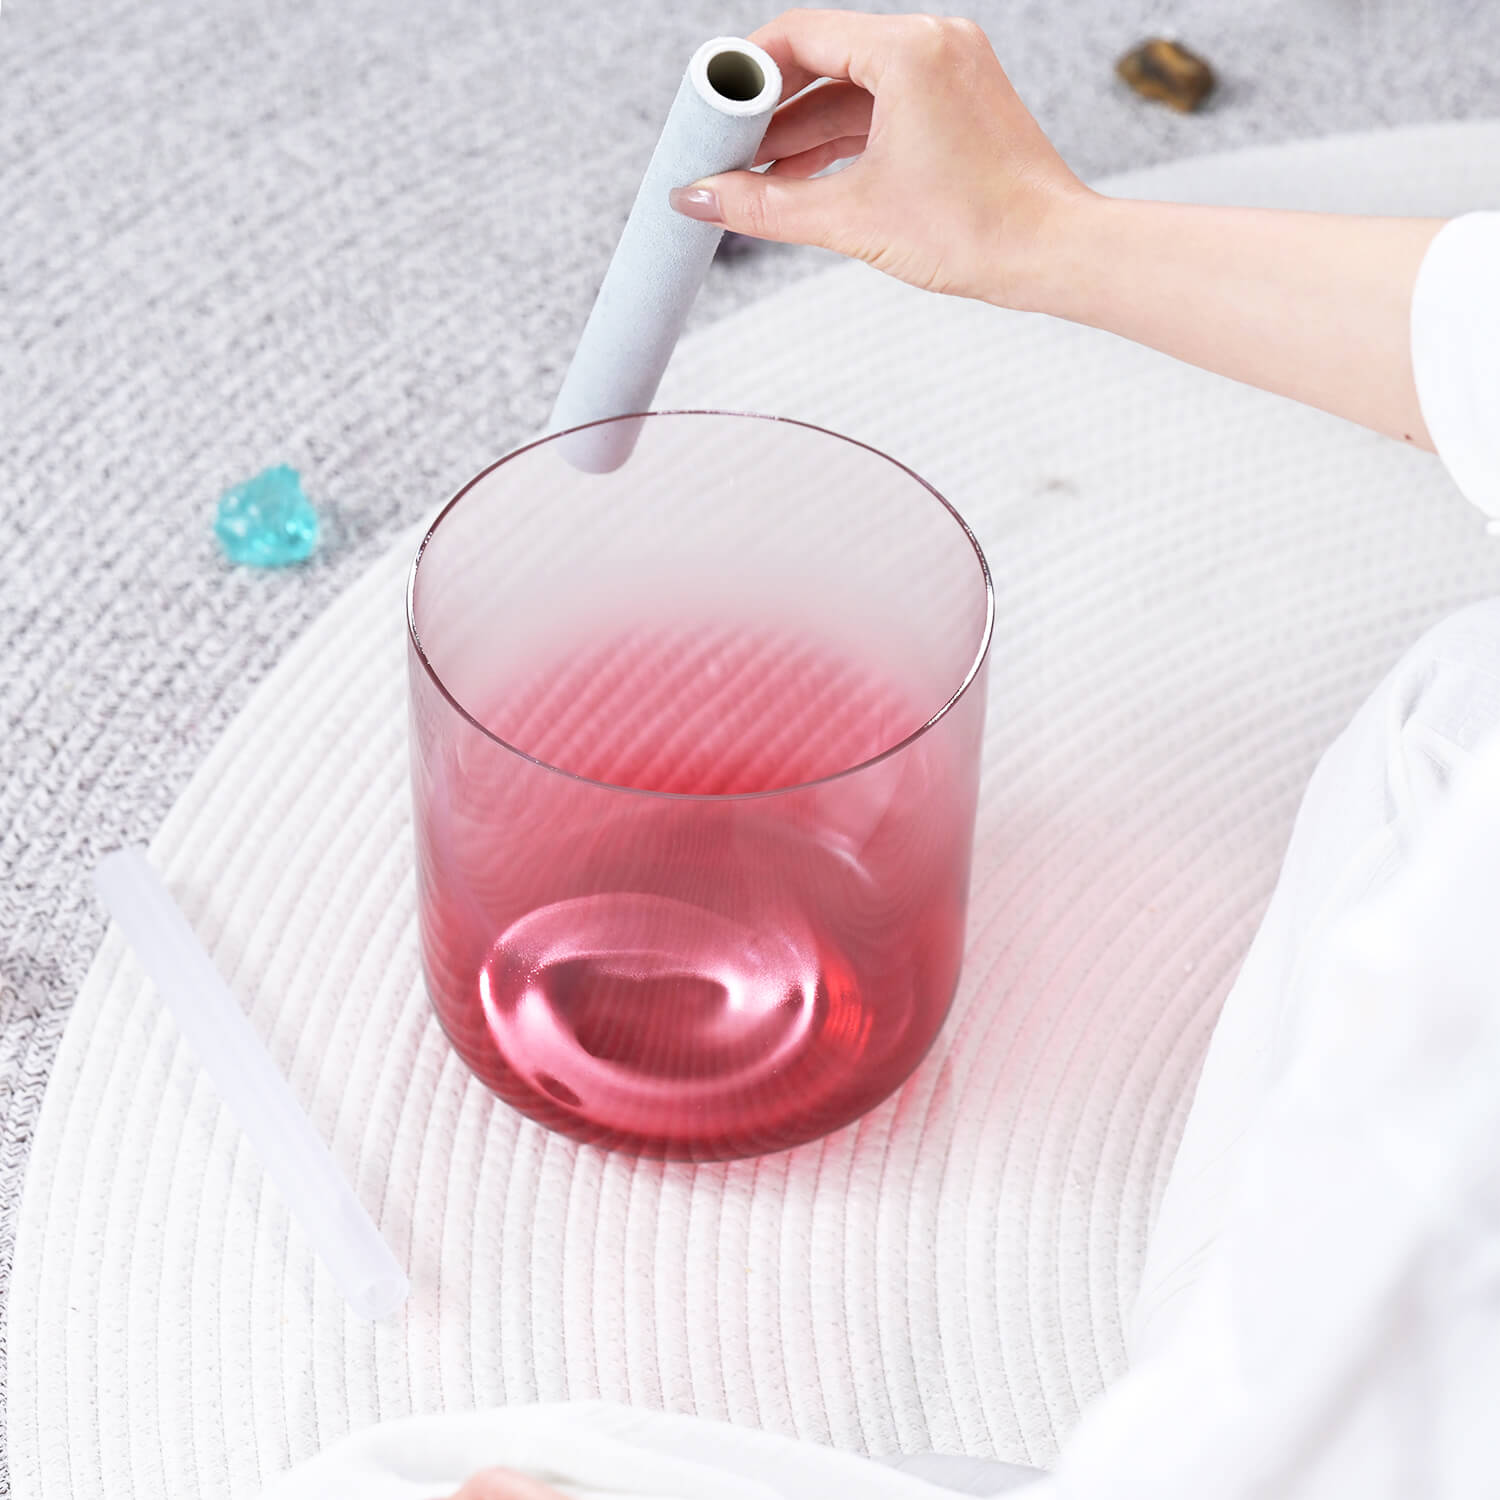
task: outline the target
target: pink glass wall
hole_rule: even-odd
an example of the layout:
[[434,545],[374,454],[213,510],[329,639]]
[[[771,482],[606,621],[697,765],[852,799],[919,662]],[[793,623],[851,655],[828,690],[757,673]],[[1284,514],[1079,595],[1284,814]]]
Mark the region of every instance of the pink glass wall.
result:
[[466,1064],[502,1098],[548,1126],[605,1146],[699,1159],[779,1149],[843,1125],[891,1093],[927,1052],[952,1002],[962,951],[992,609],[988,575],[975,542],[951,508],[916,476],[875,450],[801,423],[715,412],[648,416],[630,461],[610,475],[577,472],[550,438],[509,456],[468,485],[442,513],[420,550],[410,589],[411,743],[423,961],[439,1020]]

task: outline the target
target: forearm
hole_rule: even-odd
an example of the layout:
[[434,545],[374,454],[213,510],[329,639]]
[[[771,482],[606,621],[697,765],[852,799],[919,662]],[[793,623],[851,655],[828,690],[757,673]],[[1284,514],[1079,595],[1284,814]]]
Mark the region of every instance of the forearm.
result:
[[[773,52],[792,93],[820,78],[830,81],[783,103],[767,132],[761,155],[769,171],[720,173],[679,194],[679,211],[766,238],[824,245],[930,291],[978,298],[1091,324],[1195,364],[1318,407],[1430,449],[1411,369],[1411,302],[1418,269],[1440,221],[1365,218],[1108,199],[1085,188],[1062,160],[1016,94],[982,30],[963,20],[797,10],[762,28],[754,38]],[[831,162],[858,155],[856,164],[822,179],[815,175]]]
[[1015,304],[1099,327],[1193,364],[1315,406],[1430,450],[1413,380],[1410,349],[1411,293],[1423,255],[1442,221],[1359,217],[1109,199],[1091,193],[1079,195],[1059,211],[1036,250],[1036,263]]

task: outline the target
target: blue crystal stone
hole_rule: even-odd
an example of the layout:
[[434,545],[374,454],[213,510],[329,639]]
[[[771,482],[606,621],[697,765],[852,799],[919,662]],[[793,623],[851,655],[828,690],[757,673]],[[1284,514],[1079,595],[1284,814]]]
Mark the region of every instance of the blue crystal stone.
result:
[[280,567],[307,559],[316,548],[319,532],[318,516],[304,492],[298,471],[284,465],[267,469],[251,479],[226,491],[219,501],[214,530],[225,553],[234,563],[266,568]]

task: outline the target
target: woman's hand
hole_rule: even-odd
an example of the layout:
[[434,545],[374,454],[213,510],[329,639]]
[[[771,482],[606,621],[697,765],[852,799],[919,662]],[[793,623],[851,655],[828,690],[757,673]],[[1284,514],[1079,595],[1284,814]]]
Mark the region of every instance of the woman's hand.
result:
[[[798,10],[788,12],[751,35],[775,60],[783,73],[785,102],[773,117],[757,161],[774,163],[767,173],[735,172],[709,178],[672,194],[678,211],[752,236],[819,245],[857,259],[921,288],[1016,305],[1026,303],[1030,269],[1045,255],[1053,220],[1089,193],[1072,174],[1018,98],[980,27],[968,20]],[[860,160],[832,176],[807,180],[833,162],[854,155]]]
[[[861,260],[919,287],[1091,324],[1213,371],[1314,405],[1419,446],[1431,447],[1417,398],[1410,353],[1410,312],[1417,269],[1441,222],[1133,201],[1094,194],[1071,173],[1017,97],[981,29],[968,21],[827,11],[791,11],[753,35],[781,67],[789,100],[774,115],[761,154],[769,172],[728,172],[674,191],[677,210],[751,236],[818,245]],[[807,180],[827,164],[857,154],[858,161],[830,177]]]

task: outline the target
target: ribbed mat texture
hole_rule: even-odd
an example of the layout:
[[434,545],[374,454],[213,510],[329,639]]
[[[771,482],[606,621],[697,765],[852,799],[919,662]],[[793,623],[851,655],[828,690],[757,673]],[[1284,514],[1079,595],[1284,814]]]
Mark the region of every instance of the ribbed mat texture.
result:
[[[836,1136],[778,1157],[701,1167],[611,1157],[547,1134],[493,1101],[453,1059],[428,1011],[418,971],[405,758],[403,592],[414,532],[344,595],[268,676],[177,803],[152,846],[155,860],[412,1276],[415,1294],[401,1318],[372,1328],[349,1316],[113,933],[98,954],[69,1022],[38,1126],[21,1214],[8,1326],[12,1481],[20,1500],[255,1494],[262,1481],[354,1427],[409,1412],[593,1396],[747,1423],[874,1454],[930,1448],[1046,1463],[1082,1405],[1124,1367],[1123,1329],[1150,1224],[1211,1024],[1268,896],[1300,792],[1316,756],[1407,643],[1457,605],[1500,589],[1497,546],[1430,457],[1089,331],[912,292],[856,266],[803,282],[697,335],[680,350],[661,403],[785,412],[875,443],[932,480],[972,522],[995,570],[998,616],[967,966],[954,1013],[937,1047],[900,1095]],[[1500,201],[1500,127],[1471,125],[1252,153],[1135,178],[1137,191],[1434,212]]]

